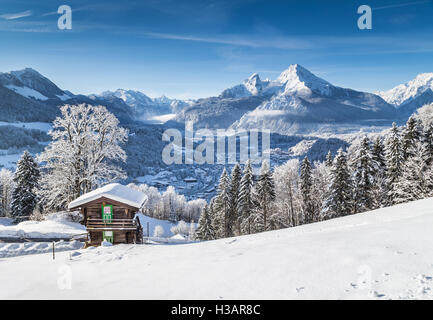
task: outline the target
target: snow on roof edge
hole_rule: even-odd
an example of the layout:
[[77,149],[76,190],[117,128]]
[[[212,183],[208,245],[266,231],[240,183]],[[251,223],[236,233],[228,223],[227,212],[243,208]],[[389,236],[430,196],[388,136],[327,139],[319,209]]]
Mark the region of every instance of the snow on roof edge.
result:
[[69,203],[68,209],[76,208],[84,204],[98,199],[104,197],[116,201],[121,202],[136,208],[140,208],[146,199],[146,195],[140,191],[132,189],[126,186],[116,183],[112,183],[100,188],[96,189],[81,196]]

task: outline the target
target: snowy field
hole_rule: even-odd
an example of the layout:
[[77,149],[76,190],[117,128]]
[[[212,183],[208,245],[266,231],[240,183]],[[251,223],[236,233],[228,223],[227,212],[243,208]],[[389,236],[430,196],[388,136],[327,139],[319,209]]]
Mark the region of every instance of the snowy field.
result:
[[45,238],[50,239],[56,238],[56,239],[73,237],[72,236],[86,233],[86,227],[78,223],[68,221],[58,214],[53,214],[47,217],[47,220],[41,221],[25,221],[15,225],[11,224],[11,219],[5,218],[0,218],[0,238],[36,238],[41,239]]
[[433,273],[433,233],[433,198],[299,227],[253,235],[207,242],[181,245],[117,245],[59,253],[53,262],[50,254],[43,254],[0,259],[0,299],[28,298],[41,299],[49,298],[58,299],[68,298],[87,299],[97,298],[160,299],[390,299],[433,299]]

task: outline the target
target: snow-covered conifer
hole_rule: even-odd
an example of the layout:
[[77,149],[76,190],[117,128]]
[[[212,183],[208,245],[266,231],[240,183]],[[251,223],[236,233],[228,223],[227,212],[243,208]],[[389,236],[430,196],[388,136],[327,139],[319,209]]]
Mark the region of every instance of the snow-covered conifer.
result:
[[218,238],[228,237],[230,234],[229,220],[230,208],[230,195],[229,191],[230,183],[227,173],[226,169],[224,168],[220,178],[217,194],[215,198],[214,197],[213,209],[215,216],[215,221],[216,227],[215,231]]
[[262,223],[261,229],[264,231],[268,229],[268,217],[271,213],[270,211],[272,202],[275,198],[275,188],[273,179],[267,161],[263,161],[259,177],[257,184],[257,198],[259,205],[259,218],[256,223]]
[[3,168],[0,171],[0,216],[6,217],[10,215],[10,209],[12,198],[12,192],[14,188],[13,174],[10,170]]
[[253,197],[253,185],[254,187],[253,173],[250,160],[249,159],[245,165],[243,173],[240,184],[239,200],[238,205],[238,211],[240,215],[241,225],[241,234],[250,234],[251,232],[252,216],[253,218],[252,211],[254,206]]
[[384,207],[389,205],[388,196],[387,170],[387,164],[385,154],[385,147],[381,138],[382,137],[377,137],[374,143],[372,150],[372,156],[374,168],[373,198],[374,200],[374,208]]
[[233,168],[231,174],[230,185],[229,190],[230,194],[229,211],[230,209],[228,225],[229,229],[228,232],[230,236],[235,235],[241,235],[241,218],[240,213],[238,209],[239,204],[240,188],[241,181],[242,175],[241,169],[239,163],[236,163]]
[[401,145],[399,129],[395,123],[393,123],[392,128],[385,141],[385,153],[387,168],[387,182],[389,191],[388,192],[388,197],[387,201],[390,205],[395,203],[396,191],[395,185],[401,174],[403,159]]
[[332,167],[333,161],[333,159],[331,151],[329,150],[326,157],[325,163],[328,167]]
[[12,193],[11,214],[15,221],[16,222],[27,220],[37,205],[37,200],[36,189],[38,188],[38,184],[40,173],[37,163],[33,158],[28,151],[25,151],[17,163],[17,168],[14,177],[15,186]]
[[196,231],[195,238],[202,241],[207,240],[211,240],[215,239],[215,231],[213,227],[213,223],[211,215],[209,213],[209,209],[208,205],[205,205],[200,216],[199,222],[198,223],[198,227]]
[[352,196],[353,188],[350,172],[347,163],[346,155],[340,147],[334,160],[332,168],[331,167],[330,183],[328,191],[328,196],[323,205],[322,214],[323,219],[328,219],[341,216],[348,215],[353,213],[353,194]]
[[361,141],[360,145],[357,147],[353,159],[351,160],[353,169],[353,184],[354,190],[353,194],[354,198],[354,212],[361,212],[369,210],[374,207],[373,191],[374,187],[374,180],[375,168],[371,151],[369,137],[364,137]]
[[423,143],[425,162],[426,160],[426,165],[429,166],[433,163],[433,122],[429,123],[429,125],[428,123],[424,129],[422,143]]
[[424,151],[423,146],[420,142],[416,142],[414,146],[411,147],[409,151],[411,155],[404,163],[402,168],[402,172],[395,184],[394,191],[394,203],[402,203],[410,201],[422,199],[430,195],[430,192],[432,183],[431,168],[428,173],[423,156]]
[[313,183],[312,178],[312,170],[310,162],[306,156],[301,165],[300,186],[303,205],[304,223],[310,223],[315,221],[314,208],[312,197],[312,187]]
[[411,151],[414,150],[413,146],[414,146],[416,142],[420,140],[421,136],[418,121],[415,116],[410,116],[405,126],[402,133],[401,146],[403,159],[405,160],[411,156]]

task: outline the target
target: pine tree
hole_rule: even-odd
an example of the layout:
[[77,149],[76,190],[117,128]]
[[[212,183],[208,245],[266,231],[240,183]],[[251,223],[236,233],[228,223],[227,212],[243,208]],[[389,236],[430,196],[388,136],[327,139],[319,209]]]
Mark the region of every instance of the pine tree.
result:
[[377,137],[374,143],[372,150],[372,157],[374,168],[374,181],[373,185],[374,201],[374,208],[383,207],[389,205],[388,196],[388,186],[386,178],[387,176],[387,166],[385,154],[385,148],[381,138]]
[[210,214],[208,205],[205,205],[200,216],[198,224],[199,224],[198,229],[197,227],[195,238],[202,241],[207,240],[211,240],[215,239],[215,231],[213,227],[213,223],[212,218]]
[[423,133],[422,143],[423,143],[425,162],[426,160],[426,165],[429,166],[433,163],[433,122],[432,122],[428,124]]
[[215,201],[216,197],[213,197],[210,202],[208,206],[208,213],[212,222],[212,226],[214,231],[214,236],[216,240],[219,237],[218,232],[219,228],[219,224],[218,217],[216,213],[215,206]]
[[333,161],[332,154],[330,150],[329,150],[327,154],[325,162],[327,167],[332,167]]
[[37,197],[35,192],[38,187],[38,181],[40,176],[40,172],[37,164],[28,151],[25,151],[18,162],[16,171],[14,175],[15,188],[12,193],[11,214],[14,218],[16,223],[26,220],[33,212],[37,205]]
[[347,215],[353,213],[353,208],[352,183],[348,166],[346,156],[342,149],[340,148],[334,160],[331,170],[331,180],[328,192],[328,197],[325,201],[322,211],[322,218],[327,219]]
[[408,159],[412,154],[411,152],[414,150],[413,147],[417,141],[419,141],[421,137],[420,134],[419,125],[418,127],[418,122],[414,116],[411,116],[408,120],[404,129],[402,133],[402,155],[404,160]]
[[354,159],[352,161],[353,170],[354,198],[354,211],[355,213],[369,210],[373,208],[373,188],[375,168],[374,166],[372,154],[370,148],[370,142],[368,137],[364,137],[361,142],[355,153]]
[[10,170],[4,168],[0,170],[0,216],[7,217],[10,215],[12,195],[12,192],[14,188],[14,183],[13,179],[14,175]]
[[409,151],[411,155],[403,164],[401,176],[396,180],[394,191],[394,203],[402,203],[410,201],[422,199],[430,195],[430,188],[432,184],[432,178],[427,168],[424,158],[424,153],[423,146],[419,141],[413,146],[411,147]]
[[230,193],[230,198],[229,211],[230,209],[228,227],[229,236],[233,236],[235,233],[240,236],[241,232],[241,226],[240,228],[241,218],[238,209],[239,197],[240,191],[240,187],[242,175],[241,170],[239,163],[236,163],[232,170],[231,174],[230,187],[229,191]]
[[300,178],[301,184],[300,184],[303,207],[304,219],[304,223],[310,223],[315,221],[314,212],[314,205],[312,199],[312,189],[313,185],[312,178],[312,171],[311,164],[306,156],[302,162],[301,169],[301,174]]
[[255,222],[262,224],[260,229],[264,231],[268,230],[268,215],[270,215],[270,210],[272,202],[275,198],[275,188],[273,179],[267,161],[263,161],[257,186],[257,198],[259,205],[259,219]]
[[387,167],[387,178],[386,178],[389,190],[388,194],[387,201],[390,205],[395,204],[396,190],[395,185],[400,176],[403,162],[399,130],[394,122],[390,133],[387,137],[385,147],[385,152]]
[[216,227],[215,231],[218,238],[229,237],[230,235],[229,219],[230,209],[230,195],[229,191],[230,183],[225,167],[220,178],[217,195],[214,199],[213,209],[214,211],[216,222]]
[[253,178],[253,174],[250,160],[248,160],[245,166],[242,178],[240,183],[240,187],[238,207],[238,211],[240,215],[241,219],[241,234],[251,234],[252,228],[251,230],[252,218],[252,211],[254,206],[253,199],[253,187],[254,183]]
[[375,167],[375,169],[379,171],[384,170],[386,170],[386,163],[384,146],[381,137],[377,137],[373,145],[372,150],[372,157]]

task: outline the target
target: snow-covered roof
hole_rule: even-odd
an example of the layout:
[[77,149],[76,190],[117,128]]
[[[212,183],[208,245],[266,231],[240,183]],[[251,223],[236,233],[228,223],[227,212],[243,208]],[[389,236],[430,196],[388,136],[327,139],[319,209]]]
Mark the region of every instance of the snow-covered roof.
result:
[[140,191],[132,189],[118,183],[112,183],[87,193],[79,197],[70,203],[69,203],[68,207],[69,209],[78,207],[84,204],[95,200],[104,197],[116,201],[123,203],[136,208],[140,208],[146,199],[146,195]]

